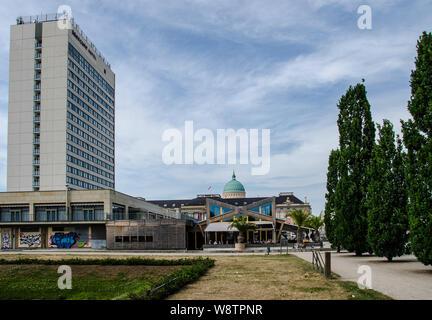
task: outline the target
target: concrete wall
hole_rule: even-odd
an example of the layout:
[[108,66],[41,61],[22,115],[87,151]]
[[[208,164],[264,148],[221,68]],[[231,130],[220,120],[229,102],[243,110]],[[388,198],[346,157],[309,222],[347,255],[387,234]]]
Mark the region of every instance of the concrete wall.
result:
[[24,25],[15,25],[11,27],[10,32],[9,84],[8,121],[7,189],[9,191],[17,191],[32,190],[32,174],[33,144],[33,114],[34,78],[35,32],[35,24],[28,24]]
[[42,25],[42,71],[41,80],[40,145],[40,190],[60,190],[65,188],[66,182],[66,118],[67,76],[67,60],[68,30],[58,28],[56,20],[51,22],[44,22]]
[[[34,204],[60,204],[64,203],[68,200],[69,208],[71,203],[100,203],[104,205],[105,220],[110,213],[112,213],[112,205],[115,204],[124,206],[127,213],[128,208],[134,208],[144,211],[152,212],[164,216],[174,216],[166,209],[137,198],[118,192],[111,190],[73,190],[68,192],[60,190],[61,191],[13,192],[0,192],[0,205],[13,204],[13,205],[24,204],[29,206],[30,216],[34,216]],[[124,218],[128,218],[126,214]]]

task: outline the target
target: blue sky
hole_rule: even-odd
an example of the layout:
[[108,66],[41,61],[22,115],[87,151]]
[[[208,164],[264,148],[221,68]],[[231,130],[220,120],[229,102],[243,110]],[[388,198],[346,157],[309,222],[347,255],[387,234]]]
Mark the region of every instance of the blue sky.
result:
[[[394,0],[356,1],[339,0],[207,1],[202,0],[116,1],[26,1],[14,0],[0,11],[0,191],[6,191],[7,125],[9,30],[17,16],[56,12],[62,3],[71,6],[75,20],[108,60],[116,74],[116,190],[149,199],[191,198],[200,193],[222,193],[223,186],[231,177],[232,169],[236,170],[237,177],[245,186],[248,196],[271,196],[283,191],[292,191],[302,200],[306,195],[315,215],[323,211],[328,156],[331,149],[337,147],[337,102],[346,89],[365,78],[374,121],[379,122],[386,117],[400,130],[399,119],[408,119],[407,104],[410,95],[409,78],[416,54],[416,41],[423,30],[432,31],[432,0],[398,1]],[[255,128],[271,130],[271,171],[265,176],[252,176],[249,165],[165,165],[160,157],[165,144],[161,138],[164,129],[175,128],[183,130],[185,120],[193,120],[195,129]],[[360,30],[357,26],[357,8],[364,3],[372,8],[372,30]]]

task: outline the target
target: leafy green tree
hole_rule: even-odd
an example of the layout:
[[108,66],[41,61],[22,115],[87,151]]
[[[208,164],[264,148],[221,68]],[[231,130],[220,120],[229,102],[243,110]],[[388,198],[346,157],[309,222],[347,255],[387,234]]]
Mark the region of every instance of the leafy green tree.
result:
[[313,229],[314,231],[314,236],[315,236],[313,240],[316,242],[319,242],[320,240],[320,234],[319,230],[324,224],[324,220],[319,216],[314,216],[310,215],[306,222],[306,226]]
[[303,239],[303,233],[301,229],[301,227],[305,227],[307,224],[310,214],[309,212],[298,209],[296,210],[290,211],[286,216],[291,218],[297,226],[297,243],[302,243]]
[[402,143],[398,135],[396,139],[397,148],[395,144],[395,135],[392,123],[388,120],[383,120],[383,126],[378,125],[379,136],[378,143],[374,146],[372,159],[367,169],[367,173],[369,178],[367,205],[368,209],[368,241],[373,251],[377,256],[386,257],[388,261],[392,261],[393,257],[400,256],[405,253],[405,247],[408,241],[408,218],[406,210],[407,200],[406,188],[404,176],[404,165],[402,149]]
[[239,231],[239,235],[237,239],[238,243],[243,243],[244,241],[244,233],[245,233],[251,230],[255,230],[256,229],[256,225],[247,221],[247,218],[244,216],[240,216],[242,217],[239,217],[234,220],[233,221],[228,228],[230,229],[235,228]]
[[415,69],[411,74],[411,98],[408,104],[408,109],[413,118],[406,122],[402,121],[402,130],[404,143],[407,149],[407,156],[406,177],[409,201],[408,208],[411,247],[413,252],[418,258],[422,262],[426,265],[432,264],[432,150],[432,34],[424,32],[418,41],[417,46],[417,56],[415,62]]
[[326,183],[327,192],[325,196],[326,198],[324,218],[325,233],[328,240],[332,245],[333,247],[340,248],[340,241],[338,241],[336,229],[338,225],[336,220],[337,218],[335,214],[335,196],[336,186],[339,178],[338,175],[338,166],[339,150],[332,150],[329,157],[329,160],[327,176],[327,185]]
[[342,96],[339,102],[338,107],[340,111],[337,122],[339,131],[339,150],[338,171],[339,179],[335,188],[334,203],[334,213],[337,218],[336,236],[341,245],[350,252],[354,252],[359,255],[370,250],[367,240],[367,209],[366,205],[367,189],[367,184],[366,169],[369,164],[372,155],[372,151],[375,141],[375,127],[373,123],[370,109],[370,105],[367,99],[365,84],[359,83],[354,87],[350,86],[345,95]]

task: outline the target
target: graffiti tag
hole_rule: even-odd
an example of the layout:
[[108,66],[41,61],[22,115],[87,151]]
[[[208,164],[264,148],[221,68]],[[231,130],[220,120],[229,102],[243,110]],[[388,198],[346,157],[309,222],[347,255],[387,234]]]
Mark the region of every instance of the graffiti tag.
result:
[[50,241],[52,245],[56,245],[58,249],[59,248],[71,248],[79,239],[79,238],[78,234],[74,232],[69,232],[71,233],[56,233],[52,235]]
[[41,242],[41,235],[39,234],[30,234],[20,233],[20,244],[23,245],[27,245],[28,247],[35,246],[39,246]]
[[3,232],[2,235],[2,249],[11,249],[11,244],[10,233],[8,232]]

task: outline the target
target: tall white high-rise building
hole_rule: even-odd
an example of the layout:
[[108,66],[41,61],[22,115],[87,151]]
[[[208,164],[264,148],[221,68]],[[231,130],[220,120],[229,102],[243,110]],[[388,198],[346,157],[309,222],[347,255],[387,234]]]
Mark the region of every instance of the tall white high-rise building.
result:
[[115,76],[108,63],[101,54],[72,20],[69,28],[65,28],[66,21],[60,20],[55,14],[23,18],[19,17],[16,25],[11,26],[10,35],[10,57],[8,123],[7,191],[31,191],[64,190],[66,185],[71,189],[115,189]]

